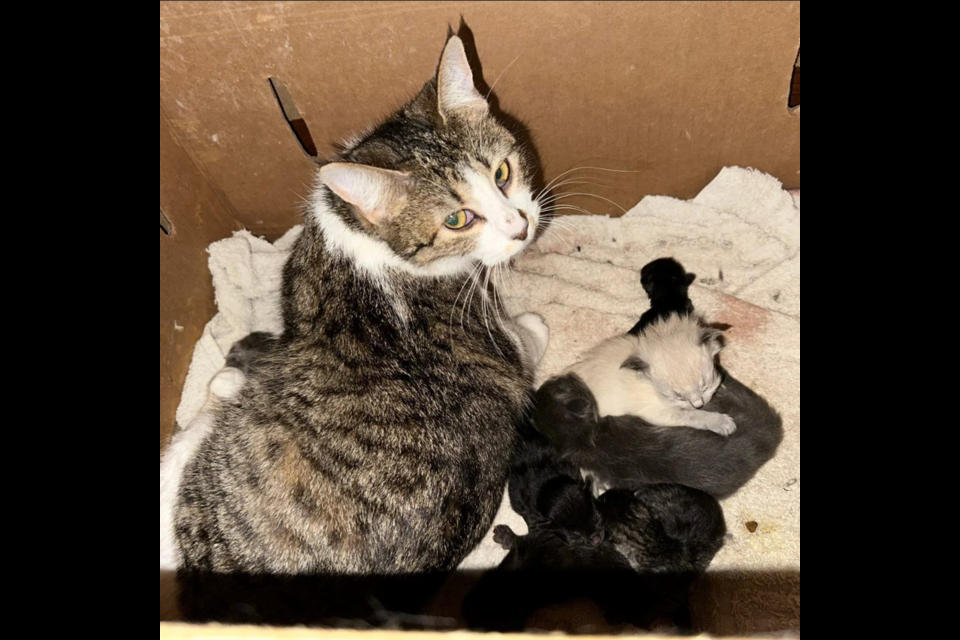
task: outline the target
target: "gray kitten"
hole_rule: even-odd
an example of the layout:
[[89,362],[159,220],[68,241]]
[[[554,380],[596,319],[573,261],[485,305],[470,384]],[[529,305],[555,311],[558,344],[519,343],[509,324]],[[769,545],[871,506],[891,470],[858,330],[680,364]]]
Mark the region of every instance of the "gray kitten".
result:
[[[501,312],[488,280],[490,271],[523,251],[534,238],[541,217],[532,186],[537,169],[534,159],[490,113],[483,97],[476,91],[461,40],[453,36],[447,43],[436,75],[408,105],[342,151],[338,160],[322,167],[303,230],[285,267],[282,294],[284,331],[257,360],[236,395],[226,394],[201,418],[213,424],[194,452],[178,452],[184,469],[173,505],[177,567],[185,584],[184,603],[187,616],[301,622],[344,614],[328,600],[345,589],[323,585],[323,597],[288,579],[327,576],[394,576],[447,571],[456,567],[489,530],[507,481],[517,422],[528,409],[532,370],[546,348],[547,329],[536,315],[493,321]],[[317,610],[271,615],[265,605],[251,604],[253,584],[269,591]],[[163,554],[164,495],[161,491],[161,562]],[[238,587],[223,580],[247,577]]]

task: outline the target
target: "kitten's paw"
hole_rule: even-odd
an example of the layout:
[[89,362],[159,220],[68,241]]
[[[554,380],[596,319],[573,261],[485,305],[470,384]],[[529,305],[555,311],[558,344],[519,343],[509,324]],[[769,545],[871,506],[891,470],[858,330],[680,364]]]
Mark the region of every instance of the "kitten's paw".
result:
[[226,367],[218,372],[211,381],[209,385],[209,391],[212,396],[223,399],[231,399],[237,396],[246,381],[246,376],[241,370],[233,367]]
[[494,528],[493,540],[502,547],[507,550],[512,549],[514,545],[517,536],[508,525],[499,525]]
[[549,340],[549,329],[542,317],[537,314],[531,313],[527,313],[517,316],[514,320],[515,324],[524,332],[529,340],[525,341],[530,344],[536,352],[531,354],[533,362],[538,364],[546,350]]
[[713,413],[704,427],[722,436],[728,436],[734,433],[737,428],[736,422],[729,416],[725,414]]

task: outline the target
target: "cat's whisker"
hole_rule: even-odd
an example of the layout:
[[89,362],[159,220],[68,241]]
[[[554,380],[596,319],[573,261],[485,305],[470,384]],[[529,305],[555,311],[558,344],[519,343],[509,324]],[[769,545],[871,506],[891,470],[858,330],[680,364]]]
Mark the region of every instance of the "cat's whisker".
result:
[[488,267],[483,286],[482,297],[482,313],[484,324],[491,342],[501,357],[504,357],[493,335],[493,333],[490,327],[487,311],[487,305],[489,297],[489,284],[492,271]]
[[555,226],[555,228],[562,229],[567,231],[574,232],[581,234],[584,233],[583,229],[564,220],[557,218],[551,224],[551,226]]
[[[574,205],[565,204],[548,209],[549,212],[569,210],[570,211],[574,211],[580,213],[584,215],[595,215],[594,212],[590,211],[578,206]],[[561,216],[555,216],[558,217],[563,217]]]
[[623,170],[609,169],[602,167],[586,166],[584,167],[575,167],[562,173],[557,176],[541,190],[541,193],[549,190],[556,182],[556,181],[574,171],[580,171],[593,170],[606,171],[616,173],[639,173],[635,170]]
[[488,100],[498,82],[502,79],[507,72],[513,65],[521,56],[523,54],[519,54],[504,68],[498,76],[493,84],[488,91],[484,99]]
[[585,232],[582,228],[568,220],[570,216],[564,215],[558,215],[548,220],[548,226],[551,228],[559,228],[582,234]]
[[[505,329],[500,311],[500,309],[503,303],[498,290],[499,286],[497,281],[500,280],[500,284],[502,285],[502,276],[501,272],[502,264],[497,264],[494,270],[494,275],[492,285],[494,300],[493,302],[498,324],[501,329]],[[503,311],[506,312],[505,306]]]
[[579,205],[575,205],[570,203],[556,203],[548,206],[544,209],[549,213],[551,213],[559,210],[563,210],[568,208],[575,209],[579,209],[585,211],[589,214],[593,215],[593,212],[587,210]]
[[477,273],[474,285],[468,293],[469,297],[469,302],[467,310],[468,323],[472,322],[473,318],[472,313],[472,305],[479,293],[481,296],[481,304],[483,300],[481,288],[482,284],[482,279],[487,268],[485,265],[481,265],[481,269]]
[[[575,248],[569,238],[564,236],[559,233],[561,231],[571,231],[568,229],[564,229],[560,227],[557,227],[556,237],[566,244],[571,253],[574,252]],[[549,229],[544,233],[546,234],[550,233],[552,229],[553,228]]]
[[311,204],[311,202],[308,198],[297,192],[291,189],[290,192],[305,204]]
[[544,199],[538,203],[542,206],[547,206],[567,196],[574,195],[585,195],[581,192],[553,192],[549,197]]
[[576,196],[582,196],[598,198],[598,199],[603,200],[617,207],[623,214],[627,213],[627,210],[611,199],[595,194],[584,192],[576,192],[572,193],[566,193],[555,197],[555,200]]
[[563,220],[567,222],[571,222],[568,219],[572,217],[570,214],[562,213],[562,211],[572,209],[579,209],[588,213],[592,213],[576,205],[564,204],[560,204],[551,207],[543,217],[546,219],[551,221],[556,220]]
[[542,203],[547,202],[554,196],[563,194],[557,192],[562,187],[574,184],[583,184],[605,188],[613,189],[617,189],[617,187],[608,183],[597,182],[588,180],[579,180],[578,176],[574,176],[553,186],[548,190],[541,191],[535,202]]
[[568,207],[572,209],[577,205],[562,204],[564,205],[557,205],[557,208],[552,208],[542,217],[550,222],[561,220],[570,224],[574,224],[566,218],[571,218],[570,214],[560,213],[557,212],[567,210]]
[[[451,333],[453,329],[453,318],[457,308],[458,303],[466,287],[471,281],[472,276],[482,267],[482,263],[478,263],[466,277],[463,284],[460,289],[451,308],[450,322],[451,328]],[[461,329],[463,329],[463,315],[461,312]],[[463,304],[466,305],[466,299]]]
[[504,263],[501,274],[502,279],[504,283],[504,288],[506,293],[509,297],[513,297],[513,292],[516,291],[516,282],[514,278],[514,271],[512,267],[512,262],[508,263]]
[[504,279],[504,263],[502,263],[497,265],[495,272],[495,278],[496,292],[500,300],[503,307],[504,314],[508,315],[505,304],[502,300],[509,294],[506,290],[506,285]]
[[478,263],[469,274],[465,283],[466,288],[466,295],[463,300],[463,303],[461,307],[460,318],[460,322],[461,330],[464,330],[464,317],[469,299],[471,289],[473,285],[474,277],[482,263]]
[[464,318],[464,313],[466,313],[468,323],[471,318],[472,304],[474,297],[474,292],[479,283],[479,279],[483,269],[483,263],[478,263],[478,266],[472,277],[472,283],[467,292],[467,295],[464,301],[464,306],[461,315],[461,328],[463,328]]

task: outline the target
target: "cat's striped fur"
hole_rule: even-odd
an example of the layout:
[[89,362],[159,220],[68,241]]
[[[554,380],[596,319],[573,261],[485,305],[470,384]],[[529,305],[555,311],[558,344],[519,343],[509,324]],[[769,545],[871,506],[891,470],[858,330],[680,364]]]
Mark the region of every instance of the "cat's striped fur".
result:
[[[463,286],[475,265],[490,265],[495,211],[485,211],[484,224],[458,235],[442,227],[449,198],[485,203],[504,211],[503,230],[529,224],[533,232],[503,239],[502,260],[525,248],[535,232],[539,214],[529,182],[537,170],[530,156],[490,114],[474,105],[464,110],[432,80],[415,100],[342,153],[337,171],[322,176],[312,208],[285,268],[282,297],[285,331],[257,362],[238,397],[219,411],[213,429],[183,473],[175,520],[181,573],[189,577],[389,575],[426,573],[454,569],[489,529],[503,495],[518,421],[528,409],[532,367],[545,347],[545,327],[534,319],[495,321],[496,301],[484,284]],[[357,168],[389,179],[404,174],[397,212],[363,209],[371,199],[343,174]],[[502,156],[513,158],[511,188],[477,198],[462,189]],[[461,70],[466,63],[459,39],[450,39],[440,70],[452,55]],[[204,587],[194,584],[187,592],[195,597]],[[186,613],[205,617],[187,602]]]

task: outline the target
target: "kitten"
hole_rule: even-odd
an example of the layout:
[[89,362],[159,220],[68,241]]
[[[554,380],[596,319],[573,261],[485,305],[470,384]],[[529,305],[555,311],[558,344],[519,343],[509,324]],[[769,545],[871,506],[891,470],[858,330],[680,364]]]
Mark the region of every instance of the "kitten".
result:
[[[485,273],[522,252],[534,237],[541,219],[532,184],[538,170],[533,155],[493,117],[476,88],[461,40],[452,36],[445,47],[435,79],[427,83],[417,97],[371,131],[347,145],[336,161],[321,167],[311,209],[284,269],[282,291],[283,333],[256,364],[236,398],[216,411],[212,426],[185,463],[175,507],[176,559],[184,585],[184,614],[195,619],[314,622],[342,615],[340,603],[365,605],[372,599],[347,593],[345,576],[428,576],[454,569],[490,529],[507,481],[517,426],[527,410],[533,369],[546,347],[547,331],[541,319],[531,315],[501,323],[490,320],[497,302]],[[265,601],[272,590],[287,597]],[[336,579],[323,586],[321,576]]]
[[600,416],[634,415],[658,426],[684,426],[708,430],[727,437],[736,430],[736,423],[727,415],[703,410],[723,380],[715,365],[716,358],[723,347],[723,338],[720,331],[704,326],[698,317],[691,315],[671,314],[650,324],[638,336],[628,335],[614,337],[599,344],[561,374],[575,374],[590,388],[594,396]]
[[726,532],[722,510],[715,499],[703,492],[675,485],[648,486],[636,492],[612,490],[600,497],[598,505],[606,525],[606,538],[600,545],[586,544],[581,540],[565,538],[551,527],[534,527],[527,536],[518,536],[506,526],[497,527],[497,540],[511,551],[498,568],[484,575],[465,601],[464,616],[471,627],[501,631],[517,631],[525,628],[532,614],[547,605],[561,603],[580,597],[590,598],[602,608],[609,622],[615,624],[626,622],[646,629],[660,619],[672,617],[681,626],[690,626],[685,614],[688,592],[693,580],[706,569],[721,546]]
[[738,424],[737,432],[726,438],[720,438],[699,430],[656,427],[640,418],[629,416],[601,417],[594,397],[587,385],[575,375],[558,376],[544,383],[536,393],[534,419],[538,428],[568,461],[590,472],[602,484],[624,488],[639,488],[646,484],[675,483],[700,489],[719,498],[730,496],[752,478],[760,467],[773,457],[783,437],[782,418],[764,399],[724,371],[724,380],[706,410],[730,415]]
[[637,336],[648,326],[658,320],[663,320],[674,314],[685,316],[690,315],[695,311],[688,294],[688,289],[697,276],[691,273],[687,273],[681,264],[672,258],[660,258],[645,265],[641,270],[641,284],[650,301],[651,308],[643,313],[636,325],[629,331],[629,335]]
[[[603,537],[603,523],[594,501],[591,488],[584,480],[578,467],[563,459],[545,437],[537,431],[530,422],[520,424],[518,442],[508,485],[511,505],[514,511],[524,518],[530,528],[552,528],[561,538],[586,544],[599,545]],[[503,536],[503,532],[498,528],[494,536]]]

